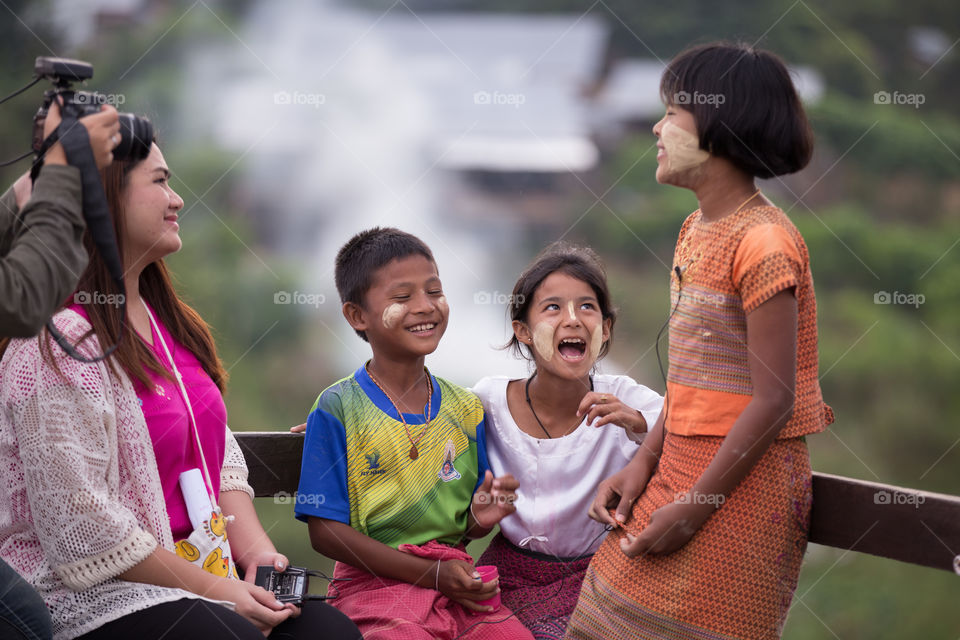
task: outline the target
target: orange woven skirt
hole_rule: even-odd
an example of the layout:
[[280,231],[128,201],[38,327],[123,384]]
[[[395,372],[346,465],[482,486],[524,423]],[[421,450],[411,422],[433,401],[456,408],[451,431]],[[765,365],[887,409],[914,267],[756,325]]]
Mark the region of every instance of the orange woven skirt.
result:
[[[568,624],[566,639],[625,639],[692,640],[779,639],[791,603],[806,546],[812,500],[810,463],[806,444],[802,437],[775,441],[742,482],[683,548],[664,556],[625,557],[619,546],[624,530],[613,530],[595,555],[587,571],[576,608]],[[666,435],[660,464],[634,508],[625,529],[635,535],[649,523],[652,512],[689,491],[712,460],[724,439],[720,437]]]

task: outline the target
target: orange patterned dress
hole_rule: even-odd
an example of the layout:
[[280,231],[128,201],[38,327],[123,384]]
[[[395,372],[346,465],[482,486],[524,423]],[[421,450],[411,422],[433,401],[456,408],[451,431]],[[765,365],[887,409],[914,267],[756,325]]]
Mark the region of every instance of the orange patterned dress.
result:
[[752,396],[746,336],[746,315],[782,290],[793,289],[798,305],[797,370],[794,414],[773,443],[742,482],[683,548],[669,555],[627,558],[618,547],[624,530],[611,532],[591,562],[565,638],[718,640],[779,638],[791,603],[806,545],[812,499],[810,463],[804,436],[821,431],[834,420],[831,409],[824,404],[819,387],[815,299],[807,249],[798,231],[782,211],[774,207],[753,207],[711,223],[704,222],[699,211],[688,217],[679,234],[671,280],[670,348],[665,431],[661,461],[623,529],[635,535],[648,526],[652,513],[690,490],[712,460],[727,433]]

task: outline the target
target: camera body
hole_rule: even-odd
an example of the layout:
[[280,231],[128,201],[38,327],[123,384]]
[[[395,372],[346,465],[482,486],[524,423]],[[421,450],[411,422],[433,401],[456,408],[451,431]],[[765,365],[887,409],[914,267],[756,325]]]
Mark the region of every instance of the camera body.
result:
[[276,571],[273,566],[268,565],[257,567],[255,583],[268,591],[272,591],[279,602],[290,603],[300,606],[307,595],[309,573],[307,569],[292,566],[281,572]]
[[[336,582],[349,581],[349,578],[331,578],[319,571],[315,571],[300,567],[289,566],[282,572],[276,571],[272,565],[257,566],[255,584],[269,591],[273,592],[278,601],[285,604],[290,603],[300,607],[305,600],[327,600],[337,597]],[[308,593],[310,576],[319,577],[330,583],[327,595],[317,595]]]
[[[36,57],[34,72],[35,76],[45,78],[53,83],[54,87],[44,92],[44,100],[34,118],[32,149],[39,154],[41,150],[44,138],[43,133],[44,122],[52,102],[58,97],[62,98],[61,114],[64,118],[71,117],[78,119],[100,112],[102,105],[109,103],[106,96],[95,92],[79,91],[71,89],[72,83],[85,81],[93,76],[93,66],[82,61],[63,58],[45,57]],[[148,120],[129,113],[119,113],[121,143],[113,150],[114,158],[118,160],[145,158],[149,153],[154,134],[153,126]]]

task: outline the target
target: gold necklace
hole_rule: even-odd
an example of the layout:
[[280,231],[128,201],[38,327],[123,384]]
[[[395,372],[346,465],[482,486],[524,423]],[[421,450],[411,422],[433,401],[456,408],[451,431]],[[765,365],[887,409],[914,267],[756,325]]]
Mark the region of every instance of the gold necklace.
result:
[[425,376],[427,381],[428,393],[428,400],[426,405],[425,420],[424,426],[420,433],[415,440],[411,436],[408,426],[398,405],[386,390],[379,382],[369,369],[369,362],[365,364],[365,369],[367,373],[376,386],[382,391],[395,409],[400,419],[404,426],[405,432],[409,441],[412,445],[408,455],[411,460],[416,460],[419,454],[417,446],[422,439],[430,425],[432,409],[432,399],[433,387],[431,378],[428,369],[424,367]]
[[[680,245],[678,253],[678,262],[683,263],[678,266],[680,280],[682,280],[684,275],[691,271],[693,267],[702,257],[702,250],[700,247],[702,240],[700,237],[703,226],[703,212],[699,209],[695,213],[700,213],[700,217],[694,227],[684,238]],[[761,193],[761,189],[758,188],[729,215],[735,215],[740,212],[747,203]],[[700,241],[692,255],[689,255],[691,251],[691,245],[694,238]],[[712,222],[706,224],[712,225]]]

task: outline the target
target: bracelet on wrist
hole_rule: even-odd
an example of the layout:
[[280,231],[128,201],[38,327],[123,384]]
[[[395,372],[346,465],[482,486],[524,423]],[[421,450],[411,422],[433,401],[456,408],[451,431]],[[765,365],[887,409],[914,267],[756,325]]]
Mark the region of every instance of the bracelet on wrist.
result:
[[468,528],[464,534],[466,538],[472,539],[476,539],[476,537],[470,535],[470,532],[474,529],[478,527],[482,529],[485,528],[478,520],[476,515],[474,511],[474,504],[472,500],[471,501],[469,511],[473,519],[473,524]]

